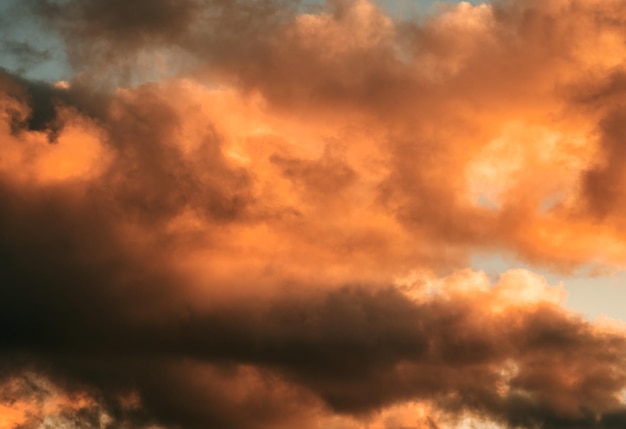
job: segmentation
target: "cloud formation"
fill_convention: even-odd
[[[25,9],[63,37],[75,75],[59,83],[34,82],[0,70],[0,327],[0,336],[0,424],[21,429],[57,426],[95,428],[245,428],[306,427],[448,428],[469,420],[511,428],[622,428],[626,423],[626,337],[623,325],[590,321],[563,308],[564,290],[527,271],[511,270],[494,279],[464,268],[474,252],[508,252],[533,265],[565,272],[583,267],[598,270],[623,269],[626,259],[622,224],[624,54],[623,5],[619,0],[510,0],[475,6],[463,2],[418,20],[393,18],[367,0],[330,1],[319,7],[287,1],[69,1],[29,2]]]

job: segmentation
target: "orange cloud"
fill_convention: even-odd
[[[623,2],[616,0],[519,0],[472,6],[466,2],[447,6],[421,22],[392,18],[371,0],[330,1],[316,9],[284,1],[82,2],[32,4],[32,11],[63,36],[76,74],[60,84],[36,83],[0,70],[0,325],[12,328],[0,334],[0,367],[2,424],[17,428],[36,428],[40,419],[74,420],[87,427],[327,427],[346,428],[455,427],[471,421],[508,427],[618,428],[626,422],[623,325],[605,322],[590,323],[563,308],[565,291],[526,270],[507,271],[497,280],[464,268],[474,252],[507,252],[537,266],[565,271],[587,266],[599,270],[623,269],[626,264],[622,219],[625,152],[622,148],[624,82]]]

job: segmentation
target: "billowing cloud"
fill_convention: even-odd
[[[496,427],[547,428],[622,428],[626,423],[626,333],[620,323],[590,322],[564,308],[565,290],[526,270],[509,270],[496,279],[465,268],[474,252],[504,252],[534,265],[561,271],[622,269],[626,263],[622,216],[624,56],[623,3],[617,0],[515,0],[475,6],[463,2],[416,21],[388,16],[378,4],[364,0],[331,1],[319,6],[285,1],[32,1],[23,7],[63,37],[75,74],[58,83],[35,82],[0,70],[0,327],[0,422],[7,427],[164,428],[446,428],[475,422]]]

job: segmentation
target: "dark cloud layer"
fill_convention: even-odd
[[[154,2],[135,2],[90,0],[64,2],[44,1],[31,2],[31,9],[53,29],[59,31],[67,44],[69,59],[76,71],[83,72],[82,77],[88,79],[95,74],[101,79],[105,76],[115,84],[121,81],[125,83],[133,78],[141,68],[141,55],[156,49],[166,49],[167,57],[166,74],[186,65],[202,66],[235,62],[239,64],[242,58],[257,55],[257,51],[263,50],[269,39],[275,40],[275,29],[293,16],[300,1],[284,0],[187,0],[179,1],[161,0]],[[190,53],[191,57],[180,54],[184,52]]]
[[[555,428],[585,427],[616,428],[624,425],[623,407],[615,395],[626,385],[626,370],[622,364],[626,341],[621,333],[602,332],[554,304],[540,302],[527,306],[501,301],[504,308],[496,312],[492,307],[496,292],[487,290],[453,291],[419,303],[392,288],[349,286],[326,292],[291,292],[278,297],[194,308],[180,300],[181,279],[159,266],[160,251],[136,254],[124,249],[123,241],[102,209],[77,204],[69,196],[51,191],[43,195],[21,191],[18,196],[4,188],[0,227],[2,234],[2,324],[12,327],[0,336],[7,374],[26,369],[42,371],[62,385],[95,393],[116,419],[134,418],[121,410],[115,399],[130,391],[139,392],[144,408],[135,418],[188,427],[265,427],[277,417],[260,412],[263,407],[280,410],[289,397],[264,398],[263,387],[236,412],[214,389],[222,377],[236,385],[241,366],[252,366],[269,378],[269,392],[274,378],[300,387],[336,412],[362,415],[393,403],[411,399],[425,399],[452,411],[469,410],[515,425]],[[515,366],[509,377],[501,372],[507,365]],[[198,375],[203,367],[208,373],[206,379]]]
[[[620,428],[626,426],[626,337],[623,326],[589,322],[563,308],[559,289],[525,271],[509,271],[493,284],[484,274],[460,270],[473,250],[511,251],[528,261],[563,270],[594,263],[596,268],[623,267],[626,259],[622,229],[624,148],[622,3],[618,1],[509,1],[480,6],[456,5],[420,23],[393,20],[368,1],[332,1],[316,10],[288,1],[67,1],[28,2],[28,8],[64,38],[76,74],[68,82],[36,83],[0,70],[0,327],[0,412],[16,412],[9,424],[20,429],[37,429],[45,419],[86,428],[184,428],[355,427],[364,421],[388,429],[402,426],[377,417],[405,404],[419,403],[431,413],[417,424],[431,429],[470,417],[512,428]],[[167,63],[152,83],[140,78],[145,67],[150,73],[160,57]]]

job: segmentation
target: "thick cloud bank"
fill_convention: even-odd
[[[393,19],[370,0],[335,0],[321,5],[275,0],[45,1],[26,1],[11,13],[26,13],[63,39],[74,75],[59,83],[34,82],[3,69],[0,75],[0,426],[11,429],[68,428],[328,428],[425,429],[466,427],[602,429],[626,427],[626,328],[615,321],[588,321],[564,308],[565,290],[526,270],[509,270],[496,279],[466,268],[473,252],[504,252],[537,267],[565,272],[581,268],[603,271],[625,267],[626,131],[625,3],[620,0],[508,0],[475,6],[465,3],[441,7],[435,15]]]

